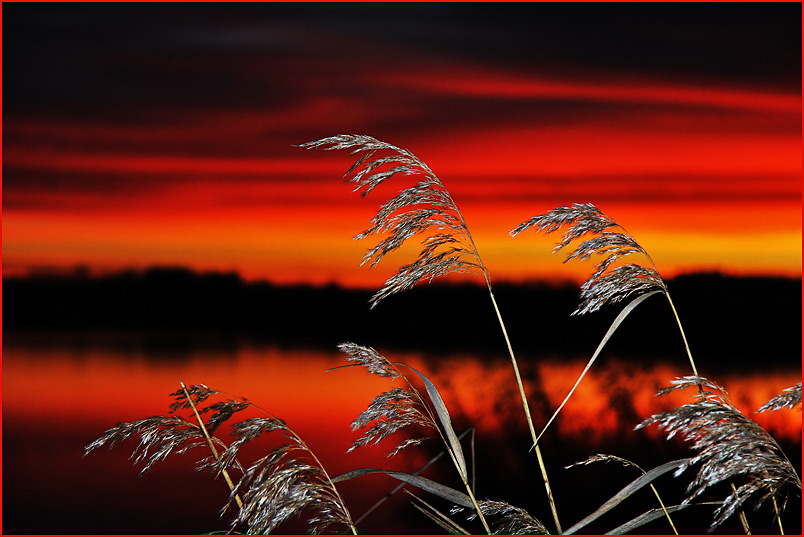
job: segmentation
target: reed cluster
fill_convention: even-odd
[[[270,533],[292,517],[307,516],[311,532],[358,533],[361,518],[354,520],[337,484],[381,472],[405,485],[413,506],[447,533],[469,533],[468,528],[490,534],[575,534],[649,485],[658,505],[640,516],[612,524],[611,534],[633,531],[658,518],[667,518],[669,528],[677,534],[674,517],[684,517],[690,505],[708,506],[712,509],[711,532],[732,516],[739,516],[746,533],[751,533],[746,508],[769,504],[783,534],[782,514],[789,498],[800,497],[801,480],[783,450],[771,435],[732,404],[725,389],[699,374],[669,289],[647,251],[618,223],[591,203],[570,204],[530,218],[511,229],[514,236],[530,230],[546,235],[563,229],[563,235],[553,251],[571,249],[565,261],[597,259],[591,275],[581,286],[576,316],[595,312],[607,304],[625,303],[566,397],[537,435],[518,363],[492,289],[492,281],[460,209],[440,179],[412,152],[364,135],[338,135],[301,145],[310,149],[349,150],[357,159],[343,177],[362,197],[396,176],[415,178],[415,182],[381,205],[368,228],[354,238],[380,237],[361,262],[373,266],[414,236],[421,239],[422,248],[414,261],[399,268],[371,298],[371,308],[394,294],[451,273],[474,273],[485,282],[512,363],[512,396],[520,401],[533,444],[522,446],[522,457],[539,467],[544,486],[543,497],[553,518],[546,524],[507,500],[475,497],[474,475],[439,389],[425,373],[389,359],[371,347],[348,342],[339,345],[347,363],[339,368],[360,367],[395,384],[377,396],[351,425],[359,434],[348,451],[382,442],[391,434],[406,430],[409,436],[388,450],[389,457],[428,441],[439,442],[462,486],[456,489],[414,473],[362,467],[333,477],[301,437],[284,421],[250,402],[202,385],[180,386],[173,396],[169,414],[116,425],[85,448],[86,453],[137,437],[131,458],[146,471],[172,453],[203,453],[196,466],[224,477],[231,493],[221,512],[230,516],[228,532]],[[673,312],[691,369],[691,375],[668,380],[668,387],[656,395],[687,389],[695,390],[691,401],[672,410],[653,414],[634,426],[639,429],[655,426],[688,442],[693,455],[647,470],[617,455],[597,454],[572,466],[615,462],[640,475],[589,515],[564,530],[559,518],[560,507],[553,495],[545,461],[538,447],[544,433],[555,421],[616,330],[642,302],[654,295],[663,295]],[[240,448],[268,434],[282,436],[283,443],[257,460],[246,462]],[[784,390],[756,411],[769,413],[801,405],[801,383]],[[677,479],[691,475],[685,497],[667,503],[656,479],[672,472]],[[721,490],[725,483],[732,491],[718,501],[699,501],[707,490]],[[229,445],[215,433],[233,420]],[[259,415],[235,421],[247,409]],[[411,492],[410,488],[429,494],[429,501]]]

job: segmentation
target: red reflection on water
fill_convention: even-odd
[[[175,531],[207,531],[226,527],[227,522],[217,517],[217,511],[226,501],[226,485],[190,471],[195,460],[206,455],[196,451],[155,466],[146,479],[138,480],[128,456],[135,444],[132,440],[108,453],[96,452],[82,460],[83,447],[116,423],[167,413],[168,394],[178,389],[178,382],[205,384],[244,397],[286,421],[303,438],[333,476],[362,466],[411,472],[423,465],[438,447],[433,442],[388,460],[384,454],[412,432],[403,431],[377,445],[345,454],[351,443],[361,433],[350,431],[350,423],[379,393],[402,383],[370,375],[359,367],[324,372],[344,363],[340,354],[243,345],[223,351],[192,351],[183,358],[155,360],[153,351],[74,345],[15,344],[13,339],[4,342],[3,385],[4,453],[4,485],[15,492],[5,497],[11,512],[23,513],[41,497],[40,480],[47,478],[51,492],[65,498],[58,506],[63,532],[84,533],[115,531],[117,520],[143,510],[176,524]],[[608,359],[593,367],[542,442],[545,447],[572,446],[576,452],[557,458],[563,459],[588,449],[592,453],[608,441],[626,448],[637,435],[663,444],[663,434],[654,428],[634,433],[633,426],[649,415],[686,402],[691,394],[681,393],[659,398],[653,394],[675,377],[686,374],[684,366],[659,362],[639,365]],[[424,372],[439,387],[458,431],[475,426],[478,445],[490,445],[506,472],[524,472],[523,461],[528,446],[504,447],[514,439],[527,443],[527,433],[511,366],[507,359],[484,361],[470,355],[454,355],[434,360],[415,353],[388,353],[388,357]],[[799,408],[760,415],[749,414],[771,397],[799,381],[800,374],[796,370],[749,375],[728,374],[716,379],[729,390],[736,405],[780,441],[801,445],[801,416]],[[534,360],[524,357],[520,362],[536,428],[540,429],[565,396],[585,364],[583,360]],[[386,476],[372,476],[338,486],[357,517],[397,483]],[[197,490],[200,498],[194,502],[195,518],[185,521],[161,505],[176,505],[175,490]],[[263,456],[285,439],[271,433],[253,442],[241,453],[248,462]],[[452,468],[445,461],[426,471],[437,480],[460,488]],[[385,513],[366,521],[363,531],[387,531]],[[387,508],[408,509],[407,499],[398,494]],[[568,464],[585,457],[557,461],[555,451],[549,464]],[[104,512],[102,520],[89,511],[88,504]],[[136,526],[143,532],[160,531],[153,526]],[[218,435],[230,442],[225,425]],[[121,502],[120,497],[134,498],[134,503]],[[21,513],[11,522],[22,525]]]
[[[111,423],[165,412],[169,402],[168,394],[178,389],[180,380],[187,384],[202,383],[248,399],[302,430],[332,434],[346,445],[356,433],[342,433],[377,394],[395,385],[356,367],[327,372],[329,368],[343,365],[340,354],[243,346],[232,355],[224,353],[203,353],[189,360],[156,362],[135,351],[121,358],[101,349],[34,349],[22,347],[6,349],[3,371],[4,411],[8,417],[31,417]],[[578,437],[593,443],[636,424],[625,420],[636,415],[640,419],[687,402],[692,393],[676,393],[656,398],[655,393],[676,377],[688,374],[683,367],[660,361],[638,366],[612,359],[592,367],[554,424],[561,437]],[[395,353],[392,359],[413,366],[426,374],[434,381],[459,424],[496,434],[521,421],[521,408],[510,361],[483,362],[472,356],[452,356],[432,362],[417,354]],[[744,413],[784,440],[799,441],[801,434],[800,410],[753,414],[770,397],[801,380],[797,370],[723,375],[714,379],[727,389],[733,403]],[[583,360],[524,361],[521,365],[528,394],[543,393],[549,412],[531,403],[534,422],[538,428],[561,403],[585,365]]]

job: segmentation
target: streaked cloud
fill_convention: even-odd
[[[801,124],[799,27],[787,18],[794,6],[639,5],[619,6],[511,4],[491,5],[314,4],[206,5],[190,11],[175,5],[9,5],[4,7],[4,250],[6,266],[34,263],[116,263],[147,263],[167,260],[232,267],[254,276],[288,280],[290,268],[305,265],[305,277],[354,282],[366,276],[349,276],[347,264],[336,270],[304,252],[328,250],[323,243],[341,239],[327,222],[337,219],[353,235],[363,227],[381,194],[360,201],[337,181],[351,163],[347,154],[302,151],[292,145],[340,132],[363,132],[411,149],[431,166],[483,229],[477,230],[505,260],[504,276],[517,278],[513,257],[525,256],[504,234],[516,221],[561,203],[593,201],[660,236],[669,237],[671,229],[731,244],[728,238],[738,234],[749,249],[800,235]],[[800,265],[799,240],[750,263],[753,271]],[[677,268],[711,266],[711,260],[695,248],[673,254],[667,264]],[[742,251],[723,252],[723,267],[739,271]],[[296,241],[295,251],[278,234]],[[117,230],[116,242],[106,231]]]

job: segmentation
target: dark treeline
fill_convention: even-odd
[[[333,347],[344,340],[377,347],[434,352],[470,352],[480,355],[505,355],[504,342],[486,288],[469,284],[429,284],[388,298],[371,311],[368,306],[371,291],[347,289],[336,286],[279,286],[264,282],[246,283],[236,273],[198,273],[182,268],[156,268],[95,277],[79,274],[41,276],[3,279],[3,326],[5,331],[74,332],[103,330],[160,333],[165,344],[182,340],[249,338],[291,346]],[[801,363],[801,279],[731,277],[709,273],[677,277],[668,284],[697,361],[719,367],[739,367],[741,363]],[[518,352],[534,355],[589,356],[623,305],[610,306],[581,318],[570,316],[578,301],[578,290],[575,284],[553,285],[541,284],[515,285],[498,283],[494,290],[514,347]],[[609,352],[623,357],[672,356],[685,353],[669,304],[658,295],[644,302],[631,314],[609,344]]]

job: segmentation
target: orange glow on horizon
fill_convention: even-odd
[[[74,213],[7,210],[4,215],[4,274],[24,273],[27,267],[71,267],[83,264],[103,271],[155,265],[181,265],[200,270],[238,271],[247,281],[265,279],[278,283],[338,283],[349,286],[378,286],[400,266],[416,258],[421,240],[413,237],[399,253],[391,254],[373,269],[358,266],[363,254],[379,240],[375,237],[353,242],[352,237],[365,228],[377,205],[362,199],[362,206],[351,200],[349,192],[342,192],[345,207],[213,208],[202,214],[192,210],[154,208],[143,213],[113,211]],[[689,204],[683,213],[676,203],[635,204],[606,203],[598,205],[633,234],[651,255],[665,278],[697,270],[717,270],[732,274],[760,274],[797,277],[801,270],[800,205],[784,202],[715,204],[711,203]],[[469,203],[463,211],[485,263],[496,280],[519,281],[536,278],[582,280],[592,271],[592,263],[571,262],[563,265],[565,253],[551,254],[559,234],[543,236],[530,231],[513,239],[507,232],[525,219],[554,207],[543,203],[538,207]],[[769,210],[774,218],[762,218]]]

